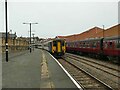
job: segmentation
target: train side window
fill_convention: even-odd
[[[114,43],[110,42],[109,43],[109,47],[112,48],[112,44]]]
[[[84,41],[83,46],[85,49],[85,43]]]
[[[117,47],[118,48],[120,48],[120,40],[118,40]]]
[[[75,43],[73,43],[73,48],[75,45]]]
[[[90,45],[92,45],[90,41],[89,44],[90,49],[92,46]]]
[[[71,43],[68,43],[68,46],[71,47]]]
[[[77,42],[77,47],[79,47],[79,42]]]
[[[71,43],[71,47],[73,47],[73,43]]]
[[[90,48],[90,42],[88,42],[88,48]]]
[[[80,44],[80,47],[82,47],[82,41]]]
[[[106,42],[104,42],[104,48],[107,48],[108,47],[108,43]]]
[[[74,45],[73,47],[76,47],[76,43],[74,42],[73,46]]]
[[[79,47],[81,47],[81,43],[79,41]]]
[[[86,47],[88,48],[89,47],[89,43],[87,41],[86,43]]]
[[[100,47],[100,42],[98,40],[97,45],[97,47]]]
[[[96,48],[96,42],[93,42],[92,45],[93,48]]]
[[[86,41],[84,44],[84,47],[86,47]]]
[[[73,43],[71,43],[71,47],[73,47]]]
[[[66,44],[67,48],[69,45],[67,42]]]

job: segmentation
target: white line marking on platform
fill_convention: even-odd
[[[78,88],[81,90],[83,90],[81,87],[73,78],[64,67],[60,64],[56,58],[54,58],[49,52],[50,55],[58,64],[69,77],[72,81],[77,87]]]

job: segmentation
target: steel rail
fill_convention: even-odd
[[[76,58],[70,56],[66,56],[69,57],[83,63],[95,68],[107,73],[116,77],[120,78],[120,76],[114,74],[104,70],[93,65],[87,63],[83,61],[80,61]],[[107,67],[106,66],[96,63],[94,64],[97,64],[103,66],[107,68],[109,67]],[[89,62],[91,62],[90,60]],[[87,59],[87,61],[88,61],[88,60]],[[110,69],[111,68],[109,68],[109,69]],[[117,70],[116,69],[116,71],[117,71]]]
[[[100,80],[92,75],[88,72],[79,67],[75,65],[69,61],[65,59],[63,60],[67,62],[68,62],[68,63],[79,70],[83,72],[87,75],[88,75],[92,78],[97,81],[109,89],[106,90],[115,90],[113,88]],[[80,84],[82,87],[84,86]],[[85,87],[84,88],[85,90]]]

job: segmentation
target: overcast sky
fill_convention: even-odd
[[[8,31],[12,30],[13,34],[16,31],[18,36],[28,36],[29,26],[30,25],[24,25],[23,22],[36,22],[39,24],[37,25],[32,25],[32,30],[34,34],[35,32],[35,36],[43,37],[45,38],[54,37],[58,35],[62,36],[62,35],[66,36],[67,35],[77,34],[85,31],[96,26],[101,27],[102,29],[102,25],[105,25],[105,28],[108,28],[118,24],[118,2],[114,0],[112,2],[112,0],[105,2],[104,2],[100,0],[94,0],[91,2],[84,2],[76,0],[72,1],[74,0],[67,1],[69,0],[59,1],[51,0],[51,2],[46,0],[45,1],[41,0],[41,3],[40,1],[22,2],[8,2],[8,16],[9,24]],[[5,31],[4,18],[4,2],[0,2],[0,32]]]

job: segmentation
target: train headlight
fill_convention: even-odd
[[[63,46],[62,49],[62,51],[66,52],[65,51],[65,46]]]
[[[56,47],[53,47],[53,51],[56,51]]]

